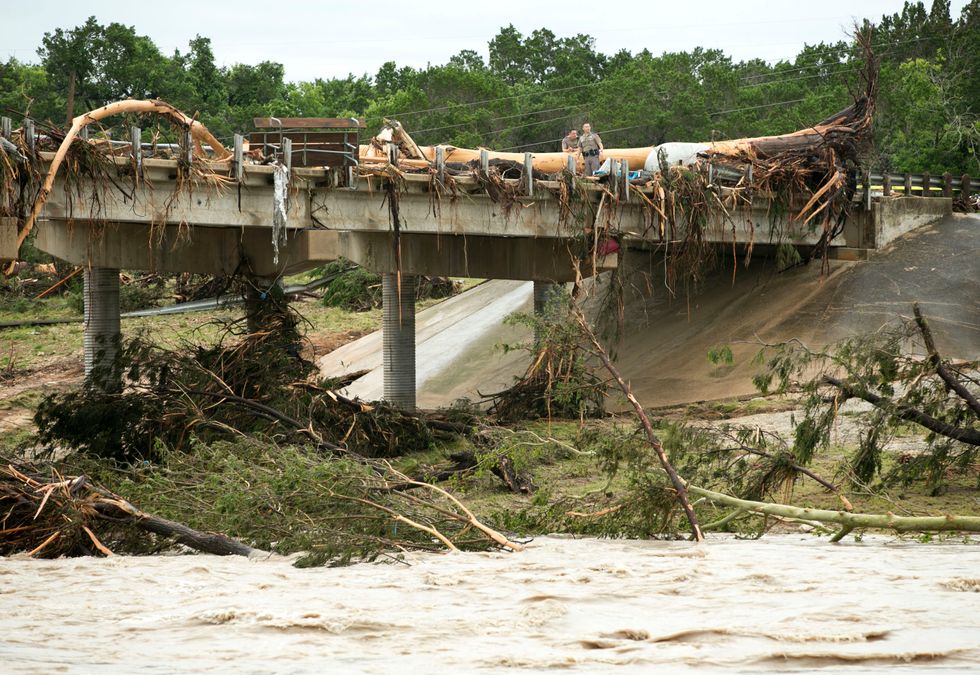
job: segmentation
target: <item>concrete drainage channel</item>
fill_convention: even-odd
[[[446,401],[465,396],[472,397],[478,393],[466,384],[472,380],[467,375],[468,371],[479,372],[480,391],[488,393],[509,385],[526,365],[527,354],[519,350],[507,353],[497,348],[498,344],[522,341],[531,337],[525,327],[504,325],[504,319],[513,312],[532,312],[533,281],[491,280],[418,313],[415,324],[416,356],[415,386],[417,390],[417,406],[426,407],[446,405]],[[317,361],[323,377],[341,377],[347,374],[365,370],[369,372],[349,385],[345,394],[367,400],[379,400],[386,391],[383,352],[387,348],[380,330],[340,347]]]

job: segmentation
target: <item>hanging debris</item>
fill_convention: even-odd
[[[189,130],[193,138],[197,154],[204,155],[203,144],[208,143],[218,160],[228,159],[231,155],[203,124],[178,110],[171,105],[160,100],[127,100],[112,103],[74,118],[71,127],[65,135],[52,160],[46,176],[33,202],[30,212],[18,235],[17,244],[18,250],[30,234],[53,187],[55,179],[61,166],[82,129],[95,122],[118,114],[155,114],[163,117],[181,128]],[[8,267],[8,275],[13,269]]]

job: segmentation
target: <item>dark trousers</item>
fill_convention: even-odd
[[[591,176],[599,169],[600,163],[598,153],[597,155],[587,156],[584,157],[584,162],[585,166],[584,173],[585,176]]]

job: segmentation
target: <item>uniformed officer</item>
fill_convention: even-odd
[[[576,129],[572,129],[562,140],[562,151],[568,153],[578,153],[579,141],[578,134]]]
[[[584,176],[591,176],[597,171],[600,165],[600,157],[604,149],[602,141],[598,134],[592,132],[590,123],[584,123],[582,130],[582,134],[579,138],[579,151],[584,161],[585,167]]]

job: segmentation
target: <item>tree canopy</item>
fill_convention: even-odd
[[[858,90],[859,53],[850,41],[806,45],[794,59],[770,63],[757,59],[737,62],[710,45],[687,52],[601,54],[588,34],[560,37],[545,27],[524,35],[512,25],[501,28],[488,45],[489,60],[472,50],[463,50],[443,64],[416,69],[388,61],[376,73],[302,82],[286,82],[283,65],[274,61],[218,67],[209,38],[197,35],[184,50],[167,55],[133,27],[115,23],[101,25],[93,16],[81,25],[44,34],[37,65],[11,59],[0,63],[0,113],[13,116],[27,114],[60,126],[73,115],[118,99],[159,97],[202,120],[220,139],[250,129],[253,116],[363,116],[372,130],[386,117],[398,118],[419,142],[520,150],[555,150],[566,131],[589,120],[609,147],[640,146],[669,141],[700,141],[784,133],[804,127],[846,106]],[[980,16],[980,0],[969,1],[959,17],[951,17],[949,0],[934,0],[928,9],[922,2],[906,2],[900,12],[880,18],[873,43],[881,59],[880,92],[874,151],[867,161],[892,171],[974,173],[980,170]]]

